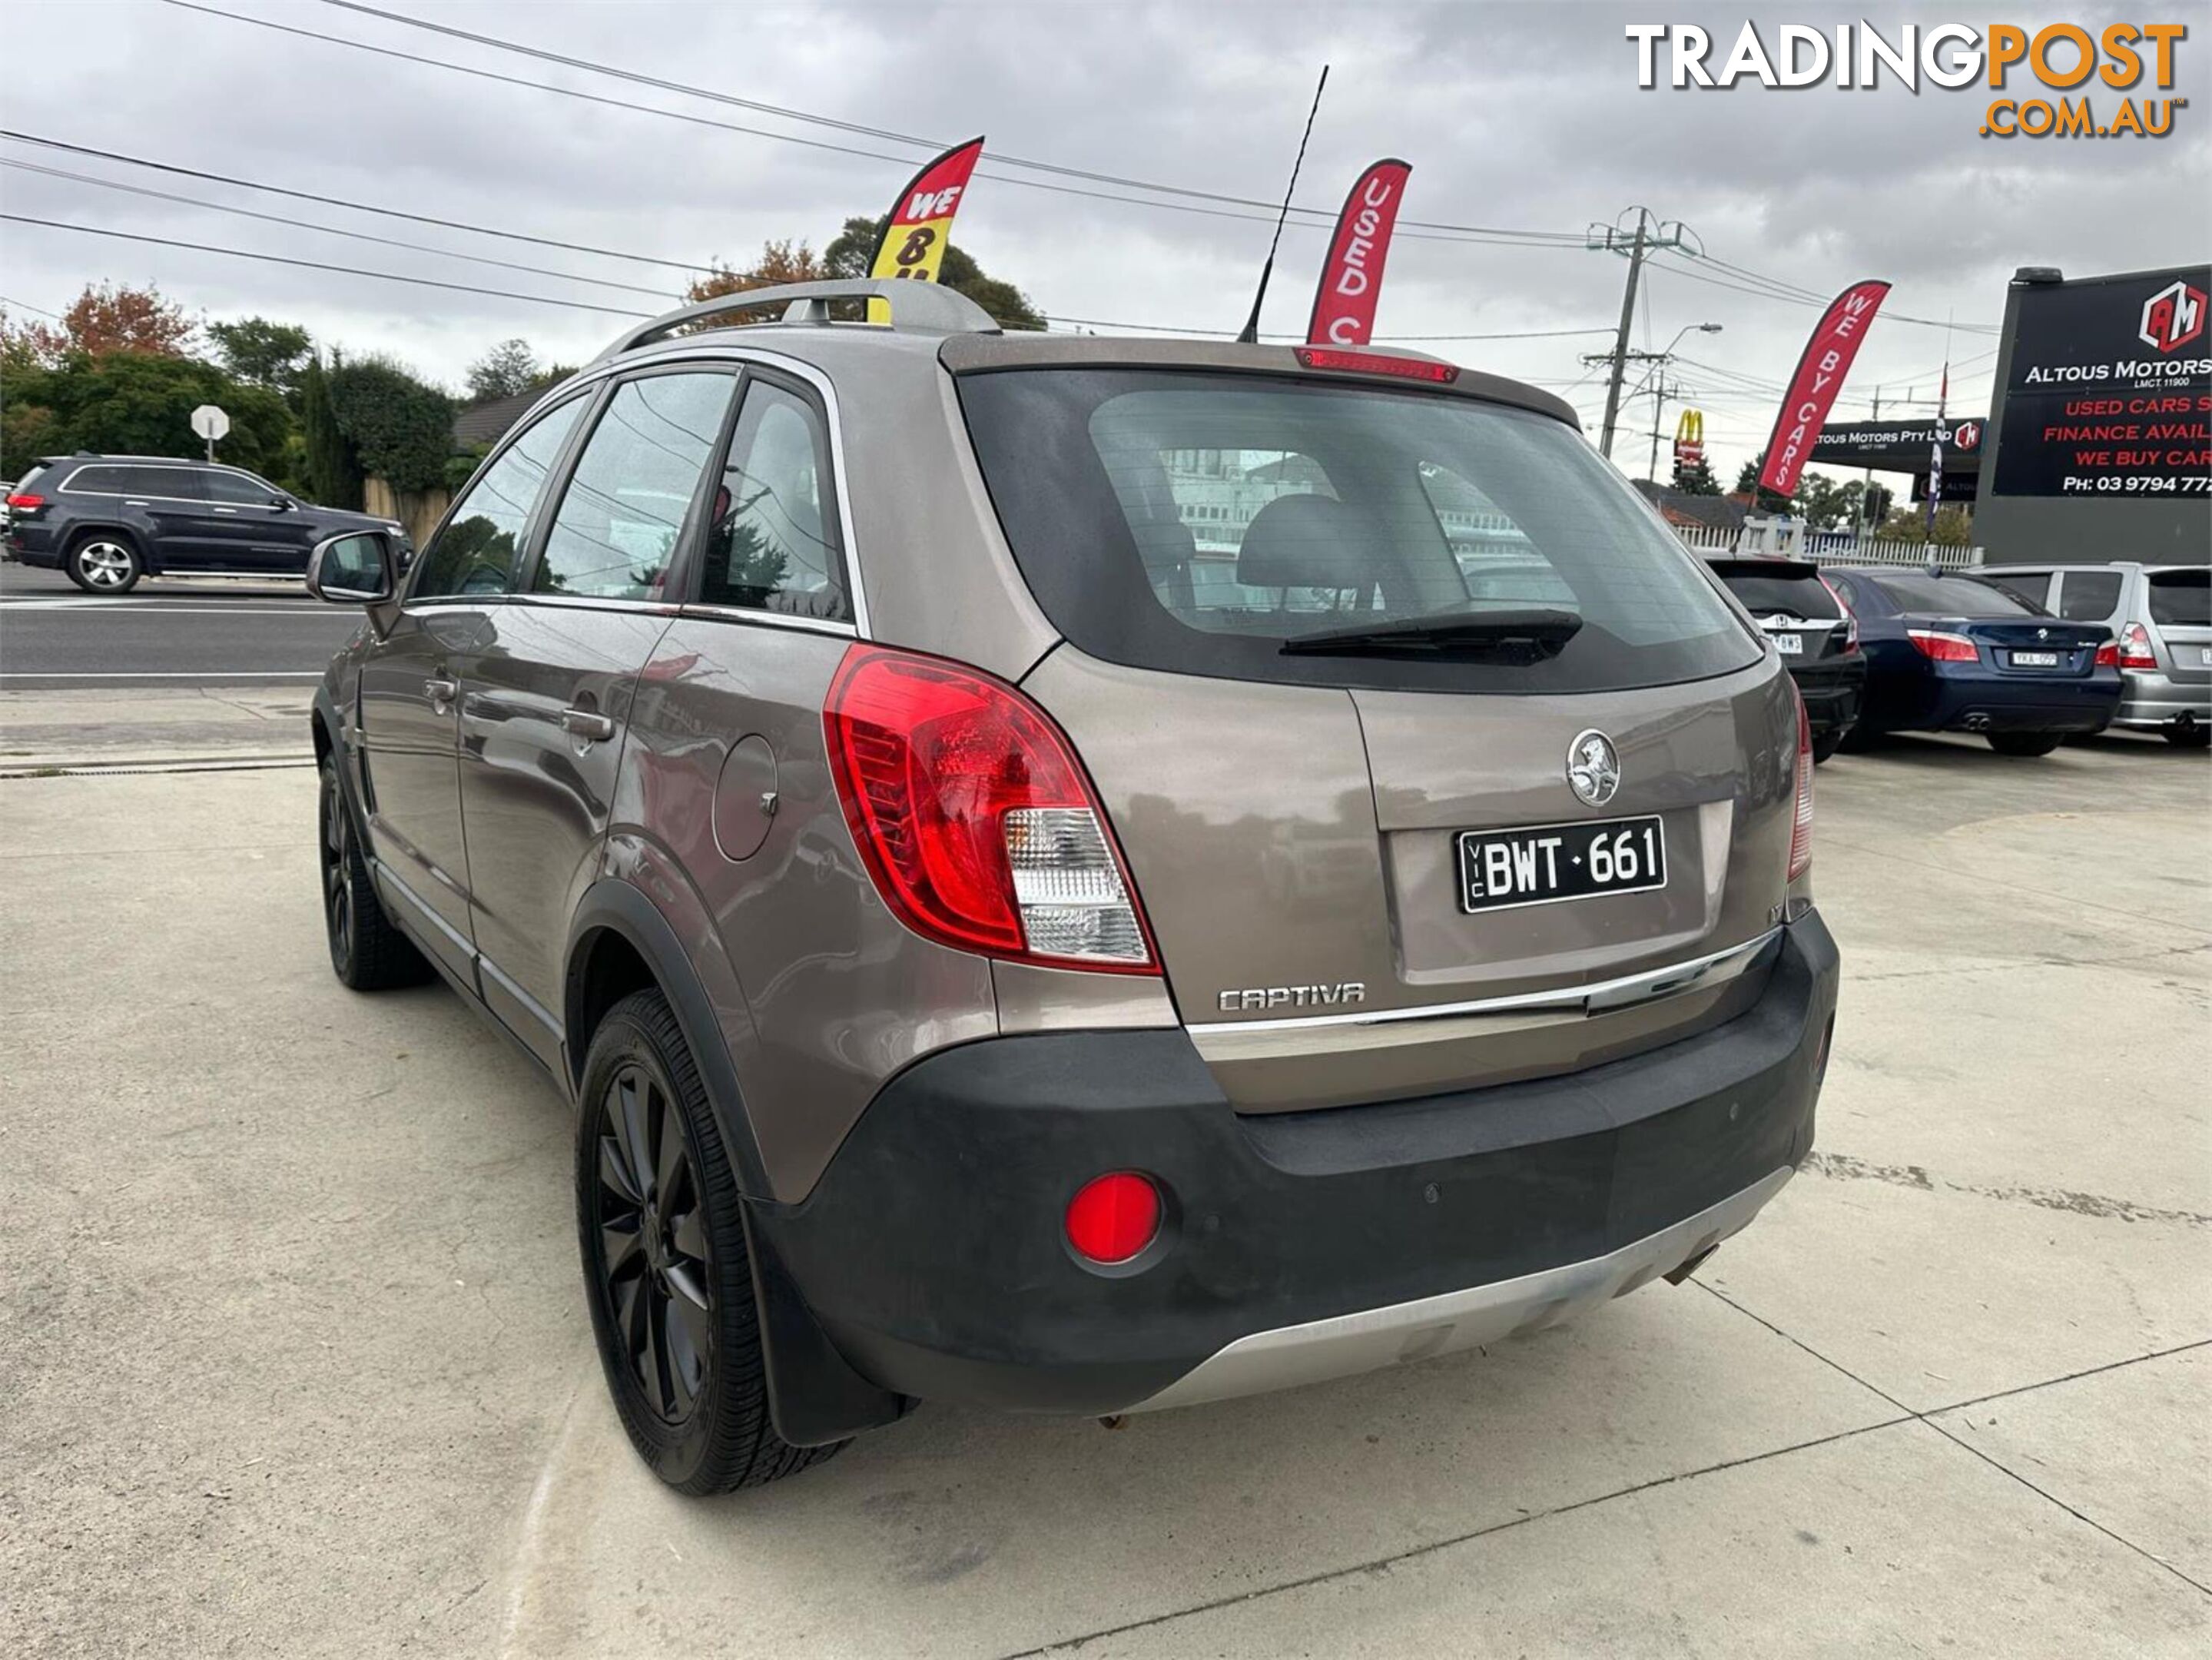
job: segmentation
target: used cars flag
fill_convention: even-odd
[[[1882,281],[1863,281],[1846,289],[1826,308],[1811,334],[1778,411],[1759,481],[1760,488],[1786,498],[1794,494],[1804,466],[1867,331],[1891,285]]]
[[[1372,164],[1353,185],[1341,209],[1316,291],[1306,338],[1309,345],[1364,346],[1370,339],[1389,245],[1411,165],[1400,160],[1386,159]]]
[[[871,277],[938,281],[954,216],[983,148],[985,140],[981,137],[945,151],[919,170],[896,199],[875,250],[870,271]],[[890,320],[890,307],[882,301],[869,301],[869,321],[885,324]]]

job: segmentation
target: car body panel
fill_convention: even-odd
[[[2008,588],[2026,591],[2067,620],[2100,623],[2118,640],[2131,625],[2142,629],[2154,666],[2122,668],[2123,692],[2113,725],[2149,729],[2212,726],[2212,622],[2204,595],[2212,580],[2202,566],[2172,567],[2118,561],[2096,564],[1986,567],[1982,574]]]

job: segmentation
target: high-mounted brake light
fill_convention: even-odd
[[[1845,654],[1857,650],[1860,645],[1859,629],[1855,613],[1843,596],[1824,575],[1818,579],[1835,602],[1846,624],[1846,631],[1844,649]]]
[[[45,496],[33,493],[15,493],[6,496],[6,505],[12,510],[35,510],[42,508],[46,504]]]
[[[1793,883],[1809,868],[1814,810],[1814,763],[1808,716],[1802,697],[1796,697],[1797,742],[1793,824],[1786,880]]]
[[[1147,927],[1098,800],[1065,738],[1046,714],[1012,686],[974,670],[919,655],[859,643],[849,648],[825,697],[823,721],[832,771],[848,825],[879,895],[903,924],[927,939],[997,958],[1121,972],[1158,974]]]
[[[1955,633],[1927,629],[1908,629],[1908,639],[1924,656],[1934,661],[1975,662],[1979,660],[1978,649],[1971,639]]]
[[[1453,384],[1460,371],[1458,366],[1422,359],[1365,352],[1307,347],[1296,348],[1296,357],[1303,367],[1313,369],[1392,376],[1440,385]]]
[[[2147,630],[2140,622],[2130,622],[2124,629],[2118,642],[2118,665],[2124,669],[2152,670],[2157,668],[2156,660]]]

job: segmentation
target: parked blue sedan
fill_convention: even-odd
[[[1905,568],[1828,568],[1823,572],[1857,617],[1868,672],[1864,701],[1853,738],[1894,731],[1960,731],[1982,734],[2001,755],[2048,755],[2069,735],[2101,731],[2116,714],[2123,687],[2117,646],[2103,625],[2062,622],[2028,600],[1977,575]]]

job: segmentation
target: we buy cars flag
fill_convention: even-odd
[[[1370,339],[1389,250],[1411,165],[1392,158],[1371,165],[1356,182],[1342,206],[1317,288],[1306,337],[1309,345],[1364,346]]]
[[[1811,334],[1788,387],[1766,448],[1766,459],[1759,480],[1761,488],[1784,497],[1791,496],[1850,366],[1891,284],[1880,281],[1863,281],[1844,289],[1826,308]]]
[[[942,153],[919,170],[897,198],[878,243],[871,265],[871,277],[938,282],[953,220],[985,143],[980,137]],[[880,300],[869,301],[869,321],[885,324],[890,320],[890,307]]]

